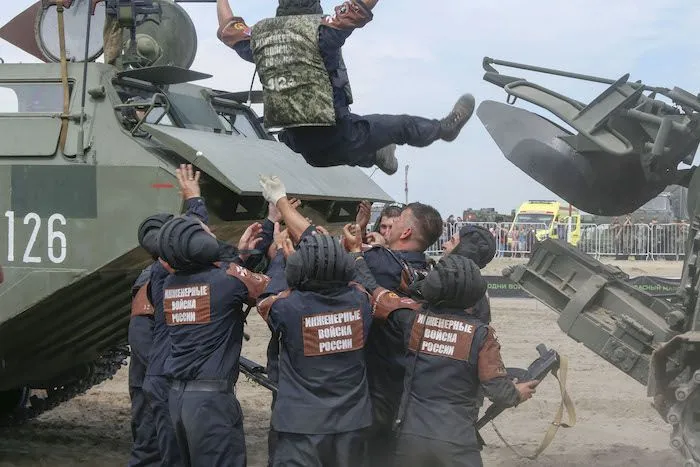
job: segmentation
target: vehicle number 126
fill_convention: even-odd
[[[24,245],[22,260],[23,263],[42,263],[42,256],[35,256],[41,253],[34,251],[35,244],[40,235],[47,235],[47,253],[46,257],[53,263],[58,264],[65,261],[67,250],[67,240],[65,234],[57,229],[61,226],[65,226],[67,222],[65,217],[61,214],[53,214],[46,220],[46,229],[42,232],[42,218],[36,213],[31,212],[26,214],[23,219],[15,218],[15,211],[7,211],[4,216],[8,219],[7,236],[7,262],[15,262],[15,234],[16,226],[21,221],[24,225],[31,226],[31,232],[28,239],[24,241],[17,241],[22,245],[17,245],[19,253]]]

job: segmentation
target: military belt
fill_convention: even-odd
[[[174,380],[172,383],[172,389],[177,391],[188,392],[196,391],[201,392],[211,392],[234,393],[234,388],[232,382],[227,380]]]

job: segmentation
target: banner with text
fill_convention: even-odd
[[[636,288],[649,294],[655,296],[661,296],[674,294],[680,283],[680,279],[672,279],[653,276],[639,276],[629,280],[629,283]],[[531,296],[520,287],[520,285],[513,282],[509,279],[501,276],[483,276],[488,283],[488,293],[491,298],[531,298]]]

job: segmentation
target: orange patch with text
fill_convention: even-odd
[[[319,356],[358,350],[364,347],[364,333],[363,318],[361,311],[357,309],[314,315],[303,316],[301,321],[305,356]]]
[[[210,323],[211,319],[211,305],[210,286],[207,284],[197,284],[184,287],[168,288],[164,290],[164,311],[167,325],[172,326]]]
[[[243,267],[233,263],[231,263],[226,271],[228,275],[239,279],[247,288],[250,299],[255,300],[264,292],[270,281],[269,277],[262,274],[254,273]]]
[[[419,313],[414,321],[409,342],[409,349],[416,352],[466,361],[469,357],[476,327],[467,321],[454,318],[447,318]]]

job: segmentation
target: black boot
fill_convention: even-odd
[[[441,120],[441,128],[440,135],[441,139],[448,142],[455,140],[466,123],[472,115],[475,107],[475,98],[470,94],[464,94],[459,99],[448,116]]]
[[[389,175],[393,175],[398,169],[398,161],[395,155],[396,148],[396,144],[392,144],[381,149],[376,152],[376,158],[375,163],[379,169]]]

